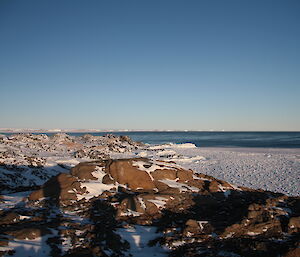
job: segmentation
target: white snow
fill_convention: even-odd
[[[196,145],[191,143],[185,143],[181,144],[171,144],[171,147],[174,148],[181,148],[185,149],[192,148],[196,148]]]
[[[229,182],[235,190],[240,190],[238,186],[251,187],[249,188],[260,189],[283,193],[289,195],[300,196],[300,149],[250,148],[203,148],[199,147],[195,148],[187,148],[173,147],[172,149],[176,154],[163,160],[174,161],[179,164],[184,168],[193,170],[197,173],[203,173],[225,181]],[[170,144],[165,145],[157,145],[148,147],[148,158],[161,159],[158,153],[170,150]],[[198,177],[194,176],[195,180]]]
[[[98,166],[97,166],[93,172],[92,171],[92,175],[98,180],[92,180],[81,182],[81,188],[86,188],[87,192],[83,194],[77,194],[77,199],[80,200],[86,198],[84,199],[88,200],[94,197],[101,195],[104,191],[108,191],[115,187],[115,185],[113,184],[103,184],[102,182],[103,178],[106,174],[103,170],[103,168]]]
[[[247,235],[254,236],[259,235],[261,233],[255,232],[247,232]]]
[[[163,169],[170,169],[171,167],[166,166],[162,163],[160,163],[162,165],[160,166],[156,164],[160,164],[157,162],[153,161],[151,163],[143,161],[135,161],[131,163],[133,166],[137,166],[139,170],[145,171],[149,173],[150,173],[156,170]],[[146,167],[149,165],[151,167]]]
[[[161,170],[178,168],[178,166],[173,163],[160,162],[155,160],[151,160],[150,162],[142,161],[134,161],[133,160],[132,165],[137,167],[138,169],[142,171],[146,171],[151,179],[154,180],[154,179],[151,174],[153,172],[156,170]]]
[[[177,188],[181,191],[180,192],[192,191],[193,192],[199,192],[199,188],[193,187],[194,186],[189,186],[189,185],[178,182],[176,180],[164,179],[162,180],[158,180],[163,183],[164,183],[170,187],[173,188]]]
[[[155,199],[149,200],[146,201],[151,202],[155,204],[158,209],[160,209],[164,208],[165,205],[167,200],[169,199],[162,197],[155,197]]]
[[[141,206],[144,210],[146,209],[146,205],[141,197],[138,197],[138,200]]]
[[[19,218],[20,220],[24,220],[29,219],[32,217],[30,216],[26,216],[20,215]]]
[[[129,209],[127,209],[126,212],[122,212],[121,215],[122,216],[127,216],[136,217],[141,215],[143,214]]]
[[[184,162],[188,163],[189,162],[195,162],[195,160],[198,164],[201,161],[206,161],[206,158],[202,156],[195,156],[191,157],[183,156],[182,157],[178,157],[172,158],[170,159],[175,162],[180,162],[180,163]]]
[[[174,155],[177,153],[173,150],[162,150],[164,151],[160,151],[156,154],[163,157],[163,156],[167,156]]]
[[[185,244],[187,242],[184,240],[180,240],[172,242],[172,246],[175,247],[177,247]]]
[[[87,191],[87,193],[80,195],[82,194],[77,194],[78,201],[79,200],[84,199],[88,200],[96,196],[97,196],[101,195],[104,191],[108,191],[112,189],[112,188],[116,186],[112,184],[110,185],[103,184],[102,181],[98,181],[93,180],[86,182],[81,182],[81,188],[83,188],[85,187]]]
[[[129,253],[132,254],[132,257],[160,257],[167,256],[167,249],[165,249],[160,246],[154,245],[156,246],[152,247],[148,246],[148,242],[162,235],[156,233],[156,227],[146,226],[141,226],[137,225],[129,228],[121,228],[117,230],[117,232],[122,238],[123,239],[129,242],[130,246]]]
[[[208,221],[200,221],[196,222],[198,223],[201,230],[203,230],[204,226],[203,225],[208,223]]]
[[[103,167],[96,166],[95,170],[91,173],[92,175],[93,176],[98,179],[98,182],[99,180],[102,184],[103,177],[107,174],[103,171]]]
[[[138,154],[140,157],[147,157],[148,153],[145,151],[143,151]]]
[[[7,247],[1,247],[1,251],[9,250],[13,249],[15,252],[14,254],[9,256],[19,257],[23,257],[27,256],[34,257],[41,257],[50,256],[50,248],[46,241],[47,241],[48,238],[52,236],[53,235],[46,235],[46,236],[35,238],[37,239],[29,240],[30,239],[24,240],[17,240],[19,239],[10,240]]]
[[[174,149],[178,148],[185,149],[192,148],[196,148],[196,145],[191,143],[187,143],[179,144],[170,143],[168,144],[158,145],[150,146],[149,149],[154,150],[158,150],[168,148],[176,148]]]

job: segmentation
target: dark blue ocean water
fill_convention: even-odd
[[[188,131],[190,132],[108,132],[117,135],[126,135],[130,137],[135,141],[153,144],[174,143],[192,143],[199,147],[252,147],[285,148],[300,148],[300,132],[194,132]],[[79,136],[87,133],[67,133],[74,136]],[[108,133],[99,133],[89,133],[93,135],[104,135]]]

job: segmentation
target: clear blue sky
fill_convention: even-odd
[[[28,1],[0,0],[0,127],[31,128],[79,128],[124,129],[262,130],[300,130],[300,1],[269,0],[203,1],[145,0],[129,1],[84,1],[68,0],[60,1],[46,0]]]

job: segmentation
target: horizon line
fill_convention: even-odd
[[[74,133],[89,133],[116,132],[297,132],[295,133],[300,132],[300,130],[223,130],[225,129],[221,130],[207,129],[209,130],[201,129],[147,129],[57,129],[53,129],[31,128],[0,128],[0,133],[55,133],[65,133],[69,132]]]

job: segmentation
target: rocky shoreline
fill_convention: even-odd
[[[72,138],[65,134],[60,134],[49,139],[43,135],[25,135],[1,138],[1,146],[5,145],[6,151],[1,151],[1,183],[2,197],[0,197],[0,255],[27,256],[153,256],[232,256],[282,256],[287,257],[300,256],[300,197],[287,196],[283,194],[237,186],[204,174],[183,168],[172,161],[141,157],[137,158],[112,158],[113,155],[145,148],[141,144],[133,142],[128,138],[111,136],[99,137],[85,136],[78,138]],[[16,177],[27,174],[40,178],[31,180],[31,184]],[[22,186],[29,191],[8,195],[4,192],[18,192]],[[3,176],[6,171],[15,172],[15,177]],[[14,189],[8,182],[18,181],[18,185]],[[79,157],[75,156],[81,149],[85,154]],[[91,154],[95,149],[102,154]],[[36,159],[28,159],[29,155]],[[50,170],[54,172],[44,174]]]
[[[111,153],[121,153],[133,151],[143,144],[134,142],[128,136],[116,136],[109,134],[102,136],[93,136],[88,134],[78,137],[73,137],[63,133],[59,133],[52,136],[48,136],[44,134],[17,134],[9,136],[0,135],[0,192],[9,192],[24,191],[25,188],[29,189],[34,186],[40,186],[50,178],[62,172],[69,172],[69,169],[82,161],[87,161],[93,159],[101,159],[109,158]]]

